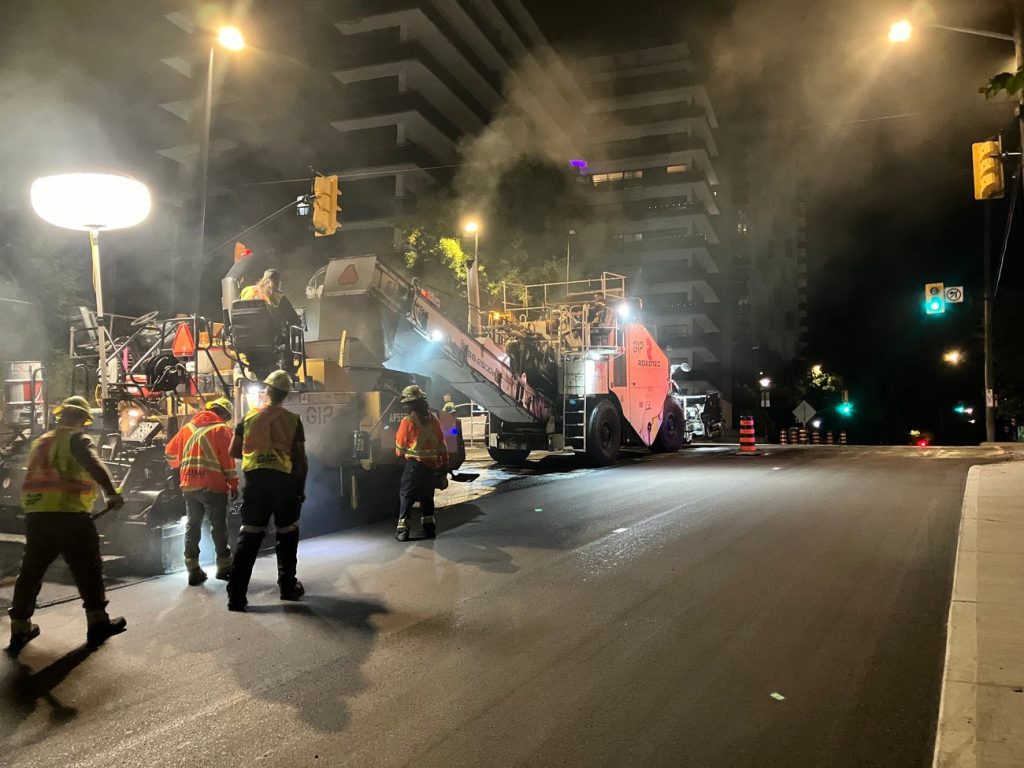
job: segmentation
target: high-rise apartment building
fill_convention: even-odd
[[[589,58],[585,63],[589,78],[591,120],[600,130],[601,145],[592,150],[590,179],[600,221],[608,223],[607,269],[628,275],[630,292],[643,300],[644,316],[674,364],[689,363],[693,369],[684,386],[695,392],[719,389],[727,392],[729,343],[725,339],[728,307],[722,296],[727,289],[727,271],[722,262],[719,233],[717,118],[688,44],[678,44]]]
[[[727,140],[730,174],[729,195],[734,231],[728,234],[732,259],[733,358],[737,375],[751,384],[763,372],[769,376],[804,355],[807,312],[807,248],[806,207],[799,163],[789,148],[785,132],[762,121],[731,124]]]

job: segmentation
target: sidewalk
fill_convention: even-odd
[[[1024,765],[1024,460],[971,468],[965,493],[949,622],[949,634],[934,763],[938,768],[965,768]]]

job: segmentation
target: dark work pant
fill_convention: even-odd
[[[218,560],[228,558],[231,554],[228,544],[227,525],[227,514],[228,494],[203,489],[183,492],[187,515],[184,555],[188,566],[192,561],[197,568],[200,551],[200,541],[204,516],[210,520],[212,537]]]
[[[418,501],[420,505],[420,510],[425,525],[434,525],[434,477],[436,470],[421,462],[406,458],[400,485],[400,517],[398,527],[407,527],[414,505]]]
[[[269,469],[245,472],[245,483],[241,513],[242,523],[233,561],[233,568],[227,587],[229,600],[244,601],[259,549],[270,522],[274,521],[276,537],[276,553],[278,568],[278,583],[282,592],[292,589],[296,583],[297,549],[299,534],[298,527],[300,504],[294,481],[290,475]]]
[[[104,587],[98,534],[92,518],[85,513],[51,512],[34,512],[26,514],[26,545],[20,573],[16,582],[9,615],[12,619],[27,620],[33,615],[43,579],[48,568],[58,556],[62,556],[68,565],[75,580],[86,611],[103,610],[107,604]]]

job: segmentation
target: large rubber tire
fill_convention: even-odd
[[[506,466],[520,466],[525,463],[530,453],[530,450],[502,449],[488,447],[488,453],[493,460],[498,464]]]
[[[685,444],[685,424],[682,410],[674,400],[668,400],[665,405],[661,425],[658,433],[651,447],[652,451],[660,453],[675,453]]]
[[[609,400],[600,400],[591,413],[588,421],[586,454],[589,462],[597,466],[607,466],[614,463],[618,457],[621,443],[622,430],[621,417],[618,407]]]

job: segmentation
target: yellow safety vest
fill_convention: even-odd
[[[257,300],[261,300],[273,307],[278,307],[284,294],[280,291],[272,291],[269,295],[257,285],[243,287],[238,299],[248,301]]]
[[[258,469],[273,469],[290,475],[292,469],[292,458],[291,451],[298,426],[298,416],[288,411],[282,405],[268,405],[258,408],[254,408],[247,413],[243,422],[243,448],[242,469],[247,472]]]
[[[73,428],[58,426],[56,429],[43,435],[34,442],[29,455],[27,472],[22,489],[21,503],[25,512],[91,512],[97,496],[96,484],[88,473],[73,456],[71,450],[71,438],[78,432]]]

